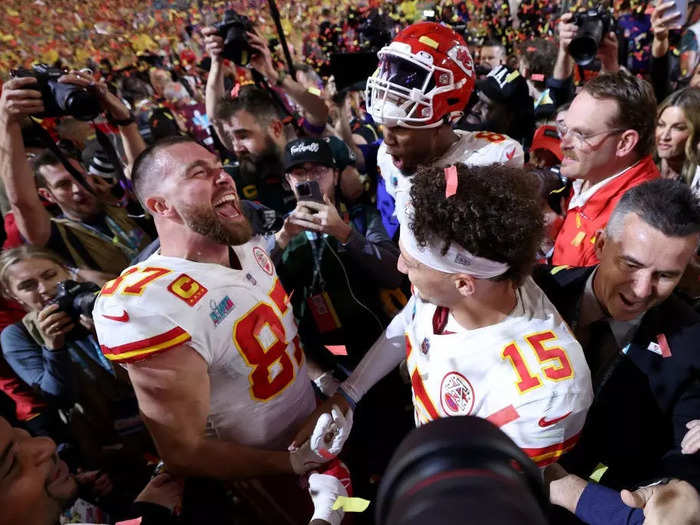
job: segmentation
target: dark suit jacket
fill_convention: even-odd
[[[610,467],[602,482],[614,488],[628,487],[655,478],[667,476],[685,479],[700,487],[700,453],[690,456],[680,454],[680,443],[687,430],[684,424],[693,419],[700,419],[700,316],[679,297],[672,295],[662,303],[646,312],[626,354],[621,354],[606,379],[597,390],[579,445],[564,459],[563,464],[582,477],[588,477],[599,462]],[[584,292],[586,282],[595,267],[552,270],[545,266],[536,268],[534,278],[570,325],[575,325],[578,318],[580,300]],[[660,333],[665,335],[672,355],[666,358],[649,350],[650,343],[656,343]]]

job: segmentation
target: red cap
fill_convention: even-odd
[[[535,131],[530,149],[532,151],[540,150],[542,149],[547,150],[554,154],[560,161],[564,158],[561,149],[561,141],[556,127],[551,125],[542,125]]]

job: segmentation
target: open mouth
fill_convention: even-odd
[[[645,301],[638,301],[634,302],[629,300],[620,292],[619,296],[623,304],[627,309],[632,310],[639,310],[644,308]]]
[[[241,214],[238,204],[238,200],[234,193],[227,193],[213,202],[213,206],[217,213],[222,216],[229,219],[234,219],[240,216]]]
[[[404,167],[404,163],[403,159],[400,158],[393,155],[391,155],[394,166],[400,170]]]

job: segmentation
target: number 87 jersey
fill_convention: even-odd
[[[210,410],[207,421],[207,434],[244,445],[278,449],[286,449],[298,427],[313,410],[315,401],[306,370],[303,353],[289,300],[263,247],[254,241],[233,248],[240,261],[242,271],[215,264],[201,263],[156,254],[138,265],[128,268],[116,279],[105,284],[95,305],[93,316],[102,352],[115,363],[131,363],[163,353],[185,344],[198,353],[208,365],[210,385]]]
[[[560,315],[532,279],[528,278],[517,291],[517,305],[508,317],[496,324],[472,330],[463,329],[444,309],[413,297],[400,316],[412,310],[413,318],[405,324],[407,366],[411,380],[416,424],[420,425],[437,418],[458,415],[475,415],[489,420],[498,426],[542,468],[557,461],[562,454],[574,446],[583,427],[592,396],[590,373],[582,350]]]

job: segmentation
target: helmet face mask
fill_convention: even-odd
[[[433,128],[442,125],[445,119],[459,115],[466,105],[474,85],[473,63],[463,40],[452,29],[433,23],[418,23],[402,31],[389,46],[382,48],[379,53],[379,67],[367,81],[366,94],[368,112],[376,122],[388,126],[400,126],[410,128]]]

